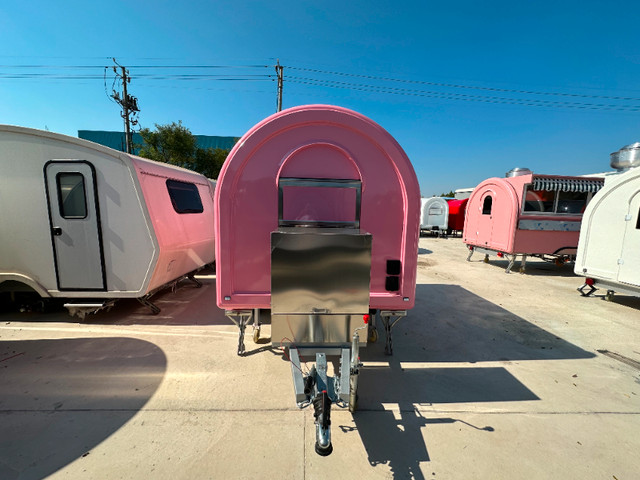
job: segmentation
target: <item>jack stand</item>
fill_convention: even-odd
[[[237,355],[242,357],[245,353],[244,336],[246,327],[249,322],[253,316],[253,310],[225,310],[225,315],[235,323],[239,328],[239,335]]]
[[[326,355],[323,353],[316,353],[316,373],[315,386],[316,394],[313,400],[315,424],[316,424],[316,435],[315,452],[322,456],[327,456],[331,454],[333,450],[331,442],[330,420],[331,402],[328,392],[329,387],[328,385]]]
[[[473,247],[470,247],[469,250],[469,254],[466,260],[469,262],[471,261],[471,258],[474,252],[474,251]]]
[[[511,270],[514,264],[516,259],[516,255],[511,255],[510,258],[509,259],[509,263],[505,271],[505,273],[511,273]],[[505,257],[509,257],[508,255],[505,255]]]
[[[203,284],[199,280],[195,278],[193,273],[189,274],[187,276],[188,279],[196,284],[196,288],[201,288]]]
[[[260,309],[254,309],[253,321],[253,339],[254,343],[258,343],[260,336],[261,321],[260,320]]]
[[[519,273],[523,274],[525,273],[526,265],[527,255],[523,255],[520,266]]]
[[[373,313],[370,313],[370,320],[368,325],[367,338],[368,343],[376,343],[378,339],[378,332],[376,326],[376,320],[377,312],[374,311]]]
[[[580,287],[576,289],[580,292],[581,296],[585,296],[587,297],[594,293],[597,289],[595,286],[585,283]],[[588,286],[590,290],[587,292],[584,291]]]
[[[392,344],[392,337],[391,330],[397,323],[401,318],[407,315],[407,311],[381,311],[380,314],[385,330],[386,337],[385,352],[386,355],[393,355]]]
[[[147,307],[151,309],[152,316],[153,315],[157,315],[162,310],[149,300],[152,294],[154,293],[137,298],[138,302]]]

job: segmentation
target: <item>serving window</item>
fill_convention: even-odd
[[[534,178],[533,184],[527,185],[525,189],[522,210],[524,214],[582,215],[588,203],[596,192],[602,187],[603,181],[599,179],[588,179]]]
[[[354,180],[331,179],[293,178],[279,178],[279,226],[286,226],[359,227],[360,220],[361,182]]]

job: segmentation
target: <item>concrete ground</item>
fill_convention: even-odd
[[[247,338],[248,356],[236,357],[237,332],[215,304],[215,276],[203,277],[203,289],[188,285],[156,297],[162,312],[155,317],[135,301],[121,301],[111,311],[99,313],[80,322],[64,313],[5,313],[0,315],[0,479],[70,478],[131,479],[269,478],[288,479],[362,478],[471,479],[638,479],[640,470],[640,298],[616,296],[612,302],[603,301],[601,293],[583,299],[575,290],[582,283],[569,266],[559,267],[539,261],[529,261],[526,274],[504,274],[505,260],[483,263],[481,254],[466,262],[467,252],[460,239],[421,238],[416,307],[394,329],[394,356],[384,356],[384,335],[362,352],[359,412],[332,409],[333,454],[322,458],[314,452],[313,410],[299,410],[294,403],[290,366],[283,354],[265,339],[257,345]],[[270,336],[269,325],[264,325],[262,337]]]

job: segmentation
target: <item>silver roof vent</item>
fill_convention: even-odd
[[[636,142],[621,148],[621,149],[616,152],[610,154],[610,163],[611,167],[620,170],[640,166],[640,142]]]
[[[516,167],[506,173],[505,176],[506,178],[515,177],[532,173],[531,169],[520,167]]]

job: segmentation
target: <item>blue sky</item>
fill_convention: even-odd
[[[177,2],[173,1],[4,1],[0,9],[0,122],[50,130],[76,136],[78,130],[122,130],[118,106],[108,99],[114,75],[108,69],[105,83],[103,67],[112,65],[111,56],[131,69],[130,93],[138,97],[140,126],[147,127],[179,120],[195,134],[240,136],[276,109],[276,87],[273,66],[278,58],[284,66],[284,108],[311,103],[336,104],[359,111],[387,129],[405,149],[418,175],[423,196],[475,185],[489,176],[501,176],[514,166],[527,167],[538,173],[576,175],[609,170],[609,153],[640,139],[640,34],[637,26],[640,10],[639,2],[562,1],[550,2],[475,2],[292,1]],[[166,78],[175,75],[259,75],[248,80],[186,79]],[[228,65],[225,69],[150,68],[146,67]],[[92,78],[70,79],[79,75]]]

